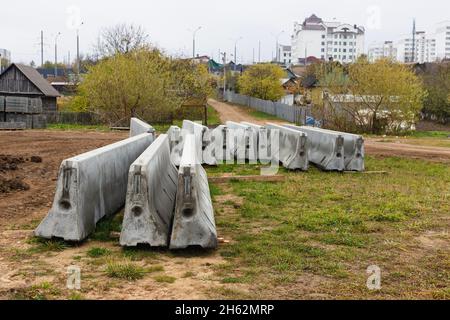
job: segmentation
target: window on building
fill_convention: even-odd
[[[322,42],[321,45],[324,46],[325,46],[325,42]]]
[[[346,49],[343,49],[343,52],[347,52]]]
[[[346,46],[347,44],[347,42],[343,42],[343,45]]]
[[[321,48],[321,52],[325,52],[325,49],[323,48]]]
[[[324,35],[322,35],[322,39],[325,39],[327,37]]]
[[[346,55],[343,55],[343,60],[346,60]]]
[[[337,48],[334,48],[334,52],[337,52]]]

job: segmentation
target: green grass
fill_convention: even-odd
[[[161,283],[169,283],[171,284],[175,282],[176,280],[176,278],[171,276],[163,275],[158,275],[160,276],[156,276],[153,278],[156,282]]]
[[[410,136],[412,137],[419,138],[430,138],[443,139],[447,139],[450,135],[450,131],[414,131],[416,132],[412,132]]]
[[[97,258],[109,255],[111,254],[111,251],[108,249],[104,248],[100,248],[94,247],[96,248],[92,248],[87,252],[87,256],[93,258]]]
[[[32,254],[36,253],[55,252],[57,252],[62,251],[72,246],[68,243],[61,240],[49,240],[41,238],[35,237],[33,237],[29,239],[28,238],[27,243],[32,245],[34,246],[29,249],[28,248],[28,252]]]
[[[97,241],[104,242],[112,242],[117,241],[117,238],[113,237],[111,233],[119,233],[121,232],[123,217],[123,212],[122,212],[112,217],[108,217],[104,218],[97,223],[95,232],[90,238]]]
[[[132,263],[124,263],[112,262],[107,265],[106,269],[106,273],[108,277],[113,278],[123,279],[133,281],[138,280],[143,278],[145,273],[146,273],[145,269],[139,266]]]
[[[88,125],[68,124],[48,124],[47,127],[48,130],[75,131],[110,131],[110,127],[103,125]]]
[[[250,115],[255,118],[261,120],[279,120],[281,119],[277,117],[260,111],[255,111],[251,109],[250,108],[249,115]]]
[[[221,124],[221,122],[219,114],[212,106],[208,105],[207,111],[208,115],[208,126],[217,126]]]
[[[62,293],[59,289],[54,287],[52,283],[46,282],[41,283],[27,288],[20,289],[15,292],[11,297],[15,300],[49,300],[58,299],[58,296]]]
[[[359,290],[364,293],[365,269],[372,264],[378,264],[385,268],[402,269],[404,262],[397,261],[407,247],[414,246],[414,239],[429,230],[449,228],[450,207],[449,194],[446,190],[450,190],[450,169],[448,165],[416,160],[393,158],[380,159],[368,157],[366,163],[367,171],[388,171],[387,175],[344,174],[322,172],[313,167],[306,173],[279,171],[288,178],[286,182],[274,183],[234,181],[226,185],[214,186],[212,194],[225,193],[243,199],[242,206],[235,206],[228,200],[215,200],[216,218],[219,233],[232,242],[219,248],[219,253],[231,264],[226,273],[216,270],[223,283],[254,283],[256,287],[265,285],[273,290],[274,286],[288,286],[297,281],[298,277],[325,277],[334,283],[341,296],[351,296],[356,283],[360,283]],[[223,166],[218,168],[207,168],[208,174],[255,172],[259,170],[258,166],[248,167]],[[401,295],[408,290],[417,290],[412,284],[392,284],[394,294]],[[442,277],[436,273],[429,277],[442,284]],[[390,248],[385,242],[388,238],[399,244]],[[417,268],[430,269],[413,261],[409,261]],[[409,287],[403,291],[399,287]]]

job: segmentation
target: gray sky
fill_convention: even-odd
[[[375,41],[395,40],[411,32],[412,17],[416,17],[418,29],[434,32],[434,25],[444,20],[450,20],[450,1],[436,0],[348,0],[332,1],[318,0],[310,1],[288,0],[281,1],[257,0],[230,0],[226,1],[210,0],[162,0],[156,1],[120,0],[43,0],[37,1],[13,0],[2,6],[0,25],[0,47],[11,51],[15,62],[40,62],[39,46],[40,30],[44,30],[46,43],[44,60],[54,60],[54,41],[56,32],[62,32],[59,42],[59,57],[61,62],[71,51],[71,57],[75,58],[76,42],[76,31],[69,27],[76,20],[76,11],[80,10],[81,20],[86,23],[80,30],[81,52],[90,52],[100,29],[103,27],[125,22],[143,25],[150,37],[151,42],[171,54],[190,55],[192,51],[192,33],[187,30],[200,26],[204,27],[197,35],[197,53],[211,55],[217,59],[219,49],[226,50],[230,55],[234,50],[234,39],[243,37],[238,46],[238,58],[250,63],[254,47],[257,56],[258,41],[262,41],[262,59],[270,59],[275,48],[275,34],[286,31],[280,38],[281,42],[289,44],[294,21],[302,22],[304,18],[314,13],[325,20],[330,21],[334,18],[342,22],[363,25],[367,28],[366,47]]]

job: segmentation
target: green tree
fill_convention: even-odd
[[[450,116],[450,63],[446,62],[427,65],[427,70],[420,76],[423,80],[425,88],[428,93],[427,97],[424,102],[423,112],[427,119],[437,120],[445,124],[449,122]]]
[[[194,64],[171,59],[163,55],[158,49],[143,48],[124,54],[117,54],[111,57],[103,59],[96,64],[89,67],[88,71],[78,89],[78,96],[71,102],[71,109],[87,110],[101,114],[106,120],[112,123],[128,119],[134,116],[138,116],[144,119],[169,118],[173,112],[192,96],[207,96],[210,89],[207,74],[203,68]]]
[[[370,64],[366,59],[358,59],[358,61],[348,67],[348,75],[343,69],[333,68],[331,72],[325,73],[320,81],[321,85],[329,92],[331,106],[342,114],[360,130],[365,132],[376,133],[401,131],[414,124],[421,109],[426,95],[420,80],[409,66],[393,62],[387,59],[382,59]]]
[[[271,64],[257,64],[248,68],[239,79],[238,82],[239,89],[242,94],[265,100],[277,101],[283,97],[285,93],[280,81],[284,76],[284,72],[282,68],[277,65]]]

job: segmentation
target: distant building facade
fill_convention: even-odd
[[[395,46],[393,41],[386,41],[382,44],[378,44],[370,48],[368,54],[369,61],[374,62],[380,59],[385,58],[393,60],[397,60],[397,47]]]
[[[445,21],[440,23],[436,26],[436,30],[434,36],[434,37],[436,41],[436,60],[450,59],[450,21]]]
[[[279,45],[278,52],[279,61],[278,62],[283,64],[286,66],[290,66],[292,63],[292,47],[288,45]]]
[[[11,62],[11,52],[5,49],[0,49],[0,73],[3,72],[6,68]]]
[[[419,31],[415,33],[415,38],[410,37],[402,39],[397,42],[397,61],[404,63],[426,63],[435,62],[437,57],[436,54],[436,39],[430,37],[423,31]]]
[[[294,32],[291,38],[292,42],[292,64],[298,64],[301,58],[304,62],[305,57],[314,57],[326,61],[331,60],[338,61],[342,63],[351,63],[356,61],[358,57],[364,54],[365,36],[365,27],[343,23],[335,21],[331,22],[325,22],[320,18],[313,14],[302,23],[294,23]]]

